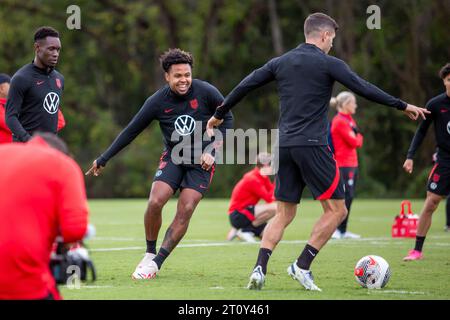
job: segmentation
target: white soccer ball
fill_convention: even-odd
[[[360,259],[357,263],[355,267],[354,272],[356,280],[362,287],[372,289],[379,289],[385,287],[389,280],[391,275],[391,271],[389,265],[386,260],[379,256],[373,255],[369,255]]]

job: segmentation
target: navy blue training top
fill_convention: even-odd
[[[327,145],[327,113],[334,83],[338,81],[354,92],[372,101],[402,110],[406,109],[407,103],[390,95],[361,78],[343,61],[335,57],[326,54],[316,46],[312,44],[303,43],[281,56],[273,59],[260,68],[255,70],[240,82],[225,99],[223,104],[216,109],[215,117],[220,119],[247,94],[251,91],[272,81],[276,80],[280,103],[279,132],[279,147],[300,146],[308,146]]]

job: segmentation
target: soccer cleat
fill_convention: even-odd
[[[226,239],[227,241],[231,241],[235,238],[237,237],[238,230],[235,228],[231,228],[227,235]]]
[[[342,236],[342,238],[347,239],[357,239],[361,238],[361,236],[357,234],[356,234],[346,231]]]
[[[407,261],[420,260],[424,257],[423,256],[422,252],[418,251],[413,249],[409,251],[407,256],[403,258],[403,261]]]
[[[246,242],[255,243],[257,242],[254,237],[254,234],[251,232],[245,232],[240,229],[237,232],[237,237],[238,237],[242,240]]]
[[[153,260],[154,259],[156,255],[151,253],[145,253],[144,257],[138,265],[132,275],[132,279],[136,280],[149,279],[155,278],[157,273],[159,272],[159,268]]]
[[[287,270],[288,273],[293,279],[298,281],[306,290],[317,291],[322,291],[318,286],[314,284],[314,278],[311,271],[310,270],[306,270],[300,269],[297,265],[295,261],[294,263],[289,266]]]
[[[332,235],[331,238],[334,239],[342,239],[343,236],[341,232],[337,229],[336,229]]]
[[[250,278],[249,282],[247,286],[247,289],[252,290],[260,290],[263,288],[265,281],[265,276],[263,272],[262,271],[262,267],[260,266],[256,266],[250,276]]]

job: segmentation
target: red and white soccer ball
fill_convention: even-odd
[[[370,289],[380,289],[386,286],[389,280],[391,275],[391,271],[389,265],[386,260],[379,256],[373,255],[369,255],[360,259],[357,263],[355,267],[354,272],[356,280],[362,287]]]

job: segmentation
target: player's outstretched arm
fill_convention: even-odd
[[[430,111],[424,108],[421,108],[410,104],[409,103],[404,111],[403,111],[410,119],[415,120],[416,120],[420,117],[425,120],[426,119],[426,115],[424,114],[430,114]]]
[[[99,165],[97,165],[97,160],[94,160],[92,165],[90,169],[86,172],[85,171],[85,175],[88,175],[99,176],[102,171],[104,167]]]
[[[403,167],[403,168],[407,173],[411,174],[413,171],[413,161],[412,159],[408,159],[404,162]]]

